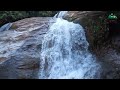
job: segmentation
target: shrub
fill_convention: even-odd
[[[26,18],[31,17],[50,17],[54,16],[57,12],[58,11],[0,11],[0,26],[1,26],[6,23],[15,21]]]

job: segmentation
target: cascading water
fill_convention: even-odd
[[[96,77],[96,73],[97,73],[100,67],[100,65],[96,63],[96,61],[94,57],[89,53],[88,48],[89,45],[86,39],[84,30],[81,25],[73,23],[74,22],[69,22],[66,20],[62,19],[62,17],[66,12],[63,11],[59,13],[63,13],[60,15],[59,14],[57,19],[56,17],[56,22],[51,25],[49,30],[47,34],[44,37],[44,39],[42,43],[41,58],[40,57],[41,62],[40,73],[39,78],[42,79],[86,79],[99,78],[99,76]]]
[[[2,31],[9,30],[13,23],[8,23],[0,27],[0,31]]]
[[[56,18],[61,18],[68,12],[66,11],[61,11],[54,16]]]

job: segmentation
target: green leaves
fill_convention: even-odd
[[[0,11],[0,26],[8,22],[11,22],[26,18],[31,17],[48,17],[53,16],[58,12],[56,11]]]
[[[94,32],[96,32],[101,29],[100,28],[99,26],[93,26],[94,30]]]

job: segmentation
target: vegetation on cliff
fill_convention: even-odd
[[[58,11],[0,11],[0,26],[1,26],[6,23],[11,22],[12,22],[22,19],[30,17],[50,17],[54,16],[57,12]]]
[[[108,37],[109,33],[109,28],[108,30],[109,27],[107,25],[107,19],[108,15],[113,11],[107,11],[108,12],[98,14],[96,15],[91,16],[87,15],[89,16],[87,17],[82,18],[82,23],[81,23],[84,28],[85,28],[86,32],[86,36],[90,38],[87,38],[92,47],[91,48],[97,49],[103,47],[103,45],[109,44],[109,39],[111,38]],[[117,17],[118,15],[118,19],[119,19],[120,13],[119,11],[114,11],[113,12]]]

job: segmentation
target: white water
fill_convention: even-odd
[[[61,11],[54,16],[56,18],[61,18],[69,11]]]
[[[69,22],[66,20],[62,19],[62,17],[65,13],[63,10],[63,14],[59,15],[58,14],[59,18],[57,18],[56,22],[52,24],[48,32],[45,36],[42,45],[41,56],[40,61],[41,59],[41,65],[39,78],[42,79],[87,79],[96,78],[96,74],[100,67],[99,64],[97,64],[94,57],[89,53],[88,48],[89,45],[86,39],[84,30],[81,25],[77,24],[72,23],[74,22]],[[98,76],[97,78],[99,78]]]
[[[0,31],[2,31],[9,30],[12,25],[12,23],[8,23],[0,27]]]

